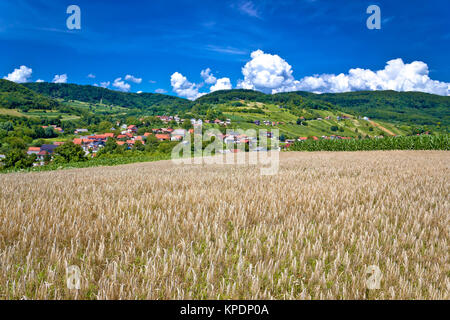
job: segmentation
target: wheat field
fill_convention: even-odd
[[[341,152],[281,153],[279,173],[272,176],[261,176],[256,166],[176,165],[169,161],[118,166],[35,173],[17,173],[0,176],[0,299],[449,299],[450,279],[449,248],[449,175],[450,155],[448,151]],[[76,265],[81,271],[81,288],[69,290],[66,284],[66,267]],[[382,275],[379,290],[368,290],[366,268],[370,265],[378,266]]]

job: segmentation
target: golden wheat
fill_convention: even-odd
[[[272,176],[261,176],[257,166],[175,165],[168,161],[121,166],[23,174],[0,175],[0,299],[368,299],[449,299],[449,151],[393,151],[389,152],[328,153],[282,153],[279,174]],[[81,290],[69,290],[66,285],[66,268],[71,265],[79,266],[82,274]],[[382,273],[380,290],[366,289],[366,268],[369,264],[378,266]]]

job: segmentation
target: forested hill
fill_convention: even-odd
[[[56,101],[47,98],[55,98],[67,100],[75,100],[95,104],[101,102],[107,105],[112,105],[145,111],[150,111],[154,114],[164,113],[173,114],[191,110],[194,105],[210,108],[218,104],[232,104],[236,101],[260,102],[281,105],[291,109],[314,109],[342,111],[385,121],[419,125],[439,125],[445,127],[450,126],[450,97],[441,96],[418,92],[366,91],[343,93],[316,94],[308,92],[297,92],[281,93],[273,95],[251,90],[232,90],[218,91],[205,95],[193,102],[186,99],[168,95],[149,93],[126,93],[88,85],[41,83],[29,83],[22,85],[17,85],[3,79],[0,83],[0,103],[7,108],[26,107],[36,101],[34,108],[46,109],[53,108]]]
[[[436,95],[418,92],[372,91],[366,91],[343,93],[316,94],[308,92],[297,92],[281,93],[272,95],[250,90],[230,90],[226,91],[217,91],[199,98],[196,103],[224,103],[228,101],[239,100],[243,100],[257,102],[287,104],[293,104],[301,107],[315,109],[337,109],[380,120],[400,122],[409,124],[428,125],[436,125],[440,123],[444,126],[450,126],[450,97]]]
[[[440,123],[446,126],[450,125],[450,97],[418,92],[375,91],[362,91],[358,92],[327,94],[315,94],[307,92],[297,92],[295,93],[310,100],[329,102],[337,106],[346,111],[352,111],[373,118],[382,120],[403,122],[411,124],[435,124]]]
[[[19,109],[25,111],[28,109],[33,108],[48,110],[56,108],[60,105],[58,102],[50,98],[43,95],[39,94],[32,90],[24,86],[4,79],[0,79],[0,107],[8,109]]]
[[[87,85],[67,84],[43,83],[26,83],[25,86],[34,91],[52,98],[58,98],[66,100],[76,100],[89,103],[100,103],[124,107],[132,109],[140,109],[144,110],[153,109],[156,111],[163,109],[168,112],[178,110],[189,110],[192,106],[192,102],[188,100],[172,96],[153,93],[130,93],[115,91],[99,87]]]

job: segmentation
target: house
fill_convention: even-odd
[[[104,136],[106,136],[108,138],[114,138],[115,134],[114,136],[114,133],[105,133]]]
[[[183,140],[183,136],[179,135],[172,135],[171,140],[172,141],[179,141]]]
[[[163,141],[169,141],[171,138],[169,134],[156,134],[155,136],[158,140]]]
[[[128,132],[131,133],[137,133],[138,129],[137,126],[133,125],[131,125],[127,127]]]
[[[27,152],[28,156],[29,155],[33,154],[38,155],[38,154],[41,150],[41,148],[39,147],[29,147],[28,151]]]
[[[300,137],[299,136],[298,141],[305,141],[309,138],[305,137]]]
[[[50,155],[50,153],[44,150],[40,151],[37,155],[37,156],[36,160],[42,162],[44,161],[46,156]]]
[[[144,137],[148,137],[148,136],[152,135],[152,133],[146,132],[145,134],[144,132]]]
[[[84,129],[83,128],[79,129],[76,129],[74,132],[75,134],[86,133],[88,132],[88,129]]]
[[[177,129],[172,132],[173,137],[174,135],[176,136],[180,136],[184,137],[186,134],[186,130],[184,129]]]

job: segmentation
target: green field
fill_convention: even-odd
[[[262,123],[264,120],[283,123],[276,126],[280,131],[280,133],[292,138],[314,136],[320,136],[333,134],[342,136],[355,137],[373,137],[383,135],[389,136],[396,135],[403,135],[410,132],[411,127],[404,125],[396,125],[382,121],[366,121],[346,113],[336,111],[324,110],[314,110],[313,115],[323,120],[308,120],[306,125],[298,125],[297,120],[299,117],[293,114],[288,110],[273,104],[268,104],[256,102],[240,102],[246,106],[238,107],[231,107],[225,104],[220,105],[216,108],[222,111],[225,117],[229,118],[232,122],[232,126],[243,129],[260,129],[265,128],[269,129],[273,126],[267,126]],[[311,110],[303,110],[305,116],[312,116]],[[346,116],[350,118],[348,119],[337,121],[337,116]],[[262,121],[260,126],[256,125],[252,122],[256,120]],[[338,131],[332,132],[330,127],[337,127]],[[326,117],[332,117],[328,121]],[[256,110],[260,112],[250,112]]]

